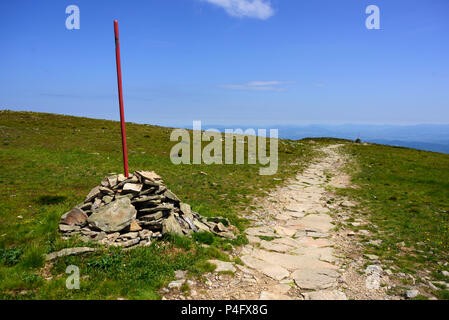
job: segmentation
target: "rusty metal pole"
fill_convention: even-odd
[[[118,21],[114,20],[115,43],[116,53],[117,80],[118,84],[119,105],[120,109],[121,132],[122,140],[122,147],[124,167],[124,176],[129,177],[127,153],[126,137],[125,124],[124,115],[123,100],[122,85],[121,68],[120,53],[119,38]]]

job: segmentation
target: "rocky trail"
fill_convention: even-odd
[[[255,299],[310,300],[383,299],[399,298],[386,295],[389,280],[376,258],[364,256],[356,240],[357,234],[345,228],[335,228],[339,222],[343,222],[348,219],[352,209],[356,204],[337,196],[332,190],[350,186],[350,177],[342,171],[347,157],[339,151],[340,145],[323,146],[318,150],[320,155],[311,165],[282,187],[275,190],[266,198],[261,200],[262,208],[245,217],[252,221],[252,226],[245,231],[249,240],[248,245],[235,249],[230,258],[239,257],[244,265],[228,262],[210,261],[218,266],[214,273],[206,274],[207,281],[203,283],[197,280],[186,280],[183,273],[177,273],[177,279],[161,290],[164,299]],[[181,286],[186,281],[190,284],[190,295],[184,295],[180,290],[172,290]],[[357,223],[362,225],[367,223],[359,219]]]

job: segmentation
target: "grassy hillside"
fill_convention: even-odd
[[[156,289],[173,277],[173,271],[178,268],[188,269],[197,274],[208,268],[204,261],[207,257],[223,255],[222,251],[228,249],[230,245],[216,239],[213,246],[207,250],[188,240],[175,239],[163,245],[126,252],[112,252],[100,253],[85,257],[72,257],[58,260],[54,266],[41,269],[44,264],[41,255],[62,248],[77,245],[68,241],[61,241],[57,232],[58,221],[61,215],[83,200],[92,187],[97,186],[104,176],[111,172],[122,172],[122,163],[120,127],[118,122],[41,113],[0,111],[0,181],[2,188],[0,195],[0,296],[5,298],[115,298],[119,296],[127,298],[157,298]],[[249,209],[255,197],[262,196],[268,190],[303,168],[312,156],[310,143],[282,140],[279,144],[279,169],[277,174],[272,176],[259,176],[259,165],[173,165],[169,158],[170,148],[176,143],[168,141],[172,129],[160,127],[127,123],[127,134],[130,170],[153,170],[160,174],[169,188],[196,211],[205,216],[225,216],[241,229],[245,227],[245,221],[237,218],[237,214]],[[81,274],[90,276],[84,279],[80,290],[66,290],[64,268],[71,263],[80,266]],[[246,239],[240,238],[232,244],[242,243]],[[43,279],[53,277],[51,282]]]
[[[87,245],[76,240],[62,241],[57,231],[58,222],[61,215],[83,200],[87,193],[110,172],[122,172],[120,129],[118,122],[40,113],[0,111],[0,181],[2,185],[0,196],[0,299],[115,299],[119,297],[131,299],[158,299],[157,289],[174,278],[174,270],[187,269],[194,277],[212,269],[205,261],[212,257],[227,260],[231,247],[245,243],[243,236],[233,241],[226,241],[216,238],[194,240],[172,237],[148,247],[125,251],[111,249],[84,256],[61,258],[50,264],[45,264],[41,255],[66,247]],[[449,217],[449,155],[388,146],[355,144],[339,140],[352,161],[348,169],[357,188],[343,189],[341,193],[357,200],[361,205],[354,209],[354,220],[362,216],[371,222],[371,236],[364,236],[365,252],[378,255],[385,266],[401,279],[405,288],[414,285],[434,283],[434,287],[428,289],[441,298],[449,298],[449,293],[440,280],[449,283],[441,271],[449,271],[448,259]],[[279,172],[272,176],[259,176],[259,165],[173,165],[169,158],[170,149],[176,143],[168,141],[172,128],[127,123],[130,170],[153,170],[162,176],[169,188],[203,216],[225,216],[242,231],[247,223],[236,216],[258,205],[257,198],[303,169],[315,155],[311,147],[337,142],[335,139],[314,139],[316,143],[311,145],[307,140],[295,141],[279,140]],[[66,267],[73,264],[79,266],[82,277],[80,290],[66,290]],[[383,240],[380,245],[369,244],[368,240]]]
[[[449,292],[444,284],[437,282],[442,281],[449,283],[449,277],[445,277],[441,271],[449,271],[449,155],[404,148],[379,145],[347,144],[345,148],[355,161],[349,170],[353,178],[353,183],[361,188],[344,190],[344,193],[357,199],[361,204],[356,215],[364,215],[372,222],[371,233],[365,240],[382,240],[381,245],[366,244],[367,253],[377,254],[384,264],[400,277],[404,286],[423,284],[427,286],[431,280],[438,289],[431,287],[427,290],[440,298],[449,299]]]

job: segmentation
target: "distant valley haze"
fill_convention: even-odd
[[[276,125],[264,127],[252,126],[243,126],[233,125],[229,126],[215,125],[217,126],[204,124],[202,129],[207,129],[212,128],[220,130],[241,128],[243,130],[250,128],[259,129],[257,128],[275,129],[279,129],[279,138],[295,140],[305,138],[310,138],[325,137],[355,140],[359,138],[364,142],[383,144],[395,146],[400,146],[434,152],[449,153],[449,124],[429,124],[407,125],[379,125],[357,124],[345,124],[337,125],[323,124],[301,125]]]

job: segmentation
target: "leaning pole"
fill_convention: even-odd
[[[122,84],[121,70],[120,53],[119,38],[118,21],[114,19],[115,46],[116,52],[116,58],[117,78],[118,88],[119,104],[120,112],[121,130],[122,144],[122,148],[124,167],[124,176],[129,177],[128,163],[127,154],[126,135],[124,115],[123,99]]]

